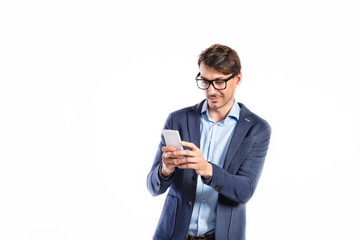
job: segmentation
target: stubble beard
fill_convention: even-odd
[[[222,109],[223,107],[227,106],[230,102],[234,101],[234,94],[231,94],[226,98],[225,94],[219,93],[211,95],[209,95],[207,96],[208,100],[208,106],[213,110],[218,111]],[[214,102],[211,101],[210,98],[219,98],[219,100]]]

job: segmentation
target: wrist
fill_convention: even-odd
[[[161,167],[161,168],[160,172],[162,177],[167,178],[174,172],[166,168],[166,165],[164,168],[164,163]]]
[[[205,174],[202,176],[207,180],[209,180],[212,176],[212,166],[211,164],[207,162],[207,166]]]

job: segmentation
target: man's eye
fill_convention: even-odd
[[[224,81],[220,80],[213,82],[218,85],[220,85],[224,83]]]

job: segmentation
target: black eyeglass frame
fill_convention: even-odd
[[[201,79],[197,78],[199,77],[201,73],[199,72],[196,77],[195,79],[197,83],[198,88],[202,90],[206,90],[209,89],[210,85],[211,85],[215,88],[213,89],[219,90],[223,90],[227,88],[227,82],[235,77],[237,74],[236,72],[232,74],[229,78],[225,79],[217,79],[213,80]],[[225,87],[220,89],[215,87],[214,81],[224,81],[225,83]],[[198,82],[199,81],[205,81],[209,83],[207,88],[200,88]]]

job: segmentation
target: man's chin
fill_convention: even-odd
[[[208,102],[208,104],[209,108],[214,109],[218,109],[222,106],[218,103],[220,102]]]

